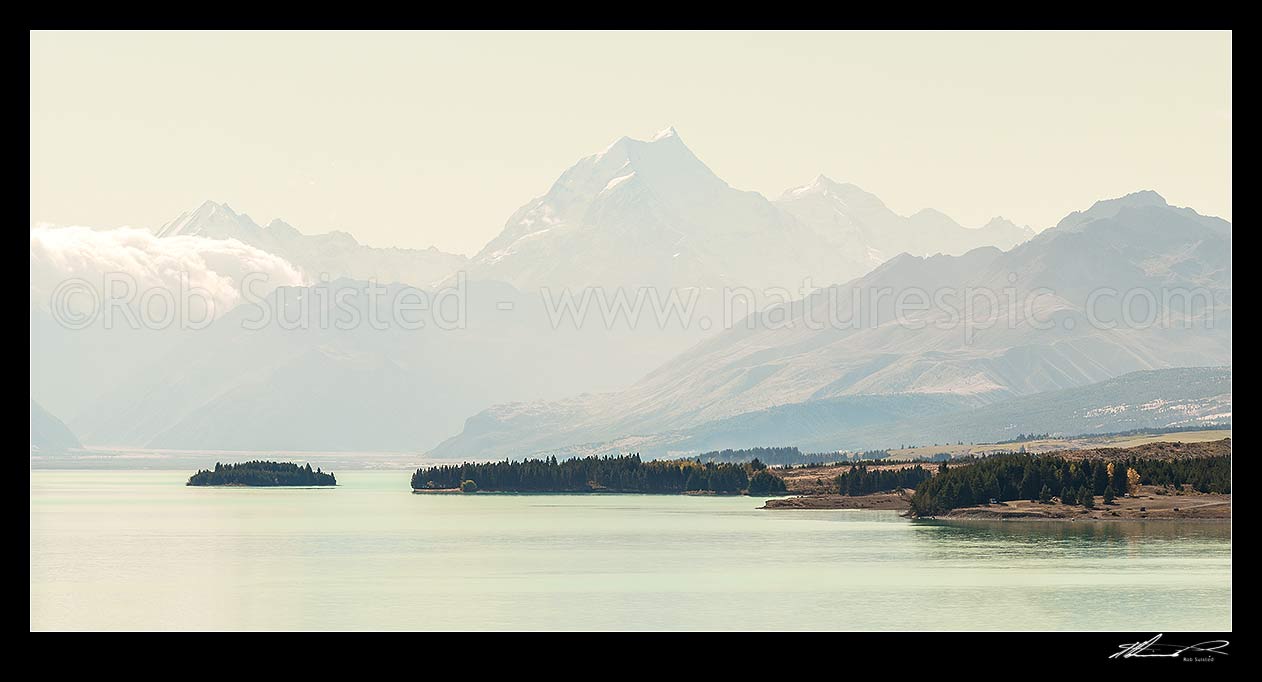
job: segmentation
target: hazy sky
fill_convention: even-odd
[[[371,245],[429,246],[471,254],[496,234],[515,208],[546,191],[562,170],[623,135],[644,138],[672,124],[689,147],[729,184],[773,197],[822,173],[872,191],[901,214],[932,206],[973,227],[998,214],[1041,229],[1098,199],[1147,188],[1203,213],[1231,218],[1231,33],[265,33],[35,33],[31,34],[31,222],[154,227],[208,198],[226,202],[261,223],[279,216],[309,234],[342,228]]]

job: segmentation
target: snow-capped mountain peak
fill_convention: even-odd
[[[820,194],[828,192],[830,187],[834,187],[838,184],[822,174],[816,177],[813,181],[807,184],[785,190],[781,196],[781,200],[785,200],[812,194]]]
[[[808,276],[829,280],[860,274],[860,266],[827,245],[759,194],[733,189],[692,153],[672,126],[643,141],[624,136],[598,154],[582,158],[557,179],[547,193],[522,207],[509,219],[501,233],[474,258],[471,276],[507,281],[519,287],[552,286],[674,285],[717,288],[731,283],[786,286]]]
[[[359,244],[351,234],[341,231],[312,235],[305,234],[283,220],[274,218],[262,228],[246,214],[236,212],[227,204],[207,200],[193,210],[185,212],[156,231],[158,237],[199,236],[211,239],[234,239],[285,258],[312,279],[320,275],[378,280],[385,283],[400,282],[425,287],[435,284],[454,272],[468,260],[464,256],[444,253],[435,249],[379,249]]]
[[[883,257],[905,252],[920,255],[931,255],[936,253],[961,254],[979,246],[992,245],[1006,249],[1033,236],[1033,231],[1005,223],[993,223],[982,229],[965,228],[942,212],[931,208],[921,210],[910,216],[898,215],[876,196],[853,184],[837,182],[821,174],[811,183],[787,190],[777,202],[779,206],[829,241],[834,247],[861,257],[870,264],[878,264]]]
[[[220,239],[237,238],[246,241],[256,236],[261,228],[246,214],[237,214],[228,204],[207,200],[193,210],[181,213],[178,217],[162,226],[157,232],[158,237],[184,236],[201,236]]]
[[[789,189],[781,194],[778,203],[792,202],[796,199],[812,197],[818,202],[825,201],[844,212],[861,212],[870,214],[883,213],[894,215],[878,197],[851,183],[837,181],[821,173],[810,183]],[[851,214],[851,218],[857,217]]]
[[[989,245],[958,255],[897,255],[865,276],[749,318],[755,325],[736,325],[696,344],[622,392],[534,407],[526,415],[496,407],[469,420],[465,433],[444,443],[431,455],[453,457],[475,452],[481,457],[523,456],[581,444],[595,444],[654,434],[672,438],[684,433],[732,434],[744,442],[787,442],[846,411],[839,410],[826,419],[776,416],[776,409],[806,410],[832,400],[885,400],[930,396],[985,402],[1087,386],[1128,372],[1197,365],[1231,364],[1231,224],[1187,209],[1157,205],[1151,196],[1140,196],[1138,203],[1069,231],[1050,230],[1006,252]],[[1015,301],[1028,312],[993,325],[996,307],[973,313],[950,304],[929,306],[923,314],[874,303],[870,293],[887,290],[894,301],[905,291],[988,291]],[[1091,320],[1121,320],[1119,303],[1099,303],[1094,293],[1107,289],[1147,292],[1162,309],[1148,312],[1156,319],[1185,320],[1172,324],[1142,323],[1105,328]],[[1202,301],[1163,299],[1159,291],[1196,285],[1207,294]],[[854,325],[806,324],[843,310]],[[975,234],[1013,227],[1008,221],[994,220],[987,229],[959,230]],[[956,410],[962,402],[933,409]],[[896,411],[888,419],[906,419]]]
[[[266,225],[265,229],[268,231],[278,235],[285,235],[291,237],[300,237],[302,233],[286,222],[280,219],[274,219]]]
[[[673,126],[668,126],[668,127],[659,131],[652,136],[651,141],[657,141],[669,138],[673,138],[678,139],[678,134],[676,130]]]
[[[774,204],[758,193],[733,189],[692,153],[672,126],[645,140],[622,136],[599,153],[582,158],[557,179],[547,193],[522,206],[473,260],[471,276],[507,281],[518,287],[671,284],[718,288],[728,284],[788,286],[805,280],[839,282],[861,275],[886,257],[906,251],[917,254],[962,253],[985,244],[1008,248],[1032,235],[1018,229],[965,229],[940,212],[929,209],[910,217],[898,216],[876,196],[852,184],[839,182],[821,174],[808,184],[788,190]]]
[[[646,141],[625,136],[621,137],[601,153],[581,160],[558,180],[556,184],[561,184],[569,176],[571,180],[581,177],[585,169],[598,176],[611,173],[610,179],[623,175],[628,171],[638,171],[652,180],[679,179],[685,177],[702,178],[727,186],[692,153],[672,127],[658,132]]]

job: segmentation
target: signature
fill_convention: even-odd
[[[1230,643],[1226,640],[1211,640],[1191,645],[1178,645],[1158,643],[1163,635],[1159,634],[1146,641],[1119,645],[1119,650],[1111,655],[1109,659],[1126,658],[1178,658],[1189,652],[1194,653],[1229,655],[1223,649]]]

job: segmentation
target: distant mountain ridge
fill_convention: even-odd
[[[307,236],[279,218],[263,226],[224,203],[207,201],[156,229],[158,237],[189,235],[218,239],[235,239],[285,258],[303,271],[312,283],[321,275],[434,287],[464,270],[470,278],[508,282],[518,289],[602,287],[749,288],[758,295],[770,288],[787,290],[796,297],[804,285],[818,287],[848,281],[903,251],[916,255],[959,254],[984,244],[1007,248],[1035,234],[1000,217],[977,229],[964,228],[938,210],[926,209],[906,218],[895,214],[876,197],[855,186],[819,176],[813,183],[786,191],[778,201],[770,201],[757,192],[733,189],[692,153],[672,127],[642,141],[623,136],[601,152],[579,160],[556,180],[548,192],[522,206],[472,259],[431,249],[376,248],[360,244],[346,231]]]
[[[672,128],[644,141],[623,137],[599,154],[585,157],[561,175],[546,194],[526,204],[509,219],[502,232],[485,246],[470,262],[470,277],[501,280],[525,290],[541,287],[639,287],[718,288],[726,286],[799,288],[805,276],[834,282],[833,277],[847,277],[867,267],[864,260],[828,247],[817,235],[757,193],[736,190],[718,177],[691,152]]]
[[[909,217],[897,215],[875,196],[852,184],[837,182],[821,174],[810,184],[788,190],[775,202],[837,247],[850,252],[866,252],[873,266],[901,253],[928,257],[940,253],[954,255],[985,246],[993,246],[1006,250],[1033,237],[1036,233],[1031,228],[1019,226],[1002,217],[996,217],[981,228],[973,229],[963,227],[941,212],[931,209],[922,210]]]
[[[147,447],[182,450],[379,451],[404,452],[429,448],[459,429],[466,417],[502,399],[560,398],[598,385],[606,390],[621,386],[675,352],[680,341],[670,330],[551,327],[538,295],[527,294],[501,282],[473,281],[465,284],[464,328],[438,328],[433,318],[419,317],[422,326],[402,327],[390,311],[404,295],[433,297],[436,293],[396,283],[372,289],[362,280],[340,279],[303,286],[278,288],[266,298],[271,317],[262,328],[247,327],[246,322],[259,319],[260,312],[248,304],[233,309],[210,325],[154,350],[143,371],[130,372],[108,383],[104,393],[70,418],[74,428],[90,445]],[[153,341],[157,333],[116,336],[104,340]],[[352,314],[365,323],[338,326]],[[367,324],[370,314],[385,325],[380,329]],[[309,322],[290,326],[282,318]],[[627,358],[610,364],[610,354]]]
[[[284,295],[333,307],[321,294],[343,276],[361,294],[366,280],[405,283],[431,293],[464,271],[470,283],[470,327],[455,333],[268,329],[246,334],[239,328],[244,306],[197,333],[113,335],[103,341],[144,343],[134,369],[91,373],[106,380],[75,388],[88,398],[65,403],[69,422],[90,444],[225,449],[433,450],[435,454],[484,457],[684,434],[698,440],[718,426],[755,437],[749,425],[778,410],[795,414],[792,428],[811,434],[822,414],[852,432],[899,414],[914,418],[1100,382],[1134,371],[1231,362],[1231,224],[1167,203],[1151,191],[1098,202],[1039,234],[998,217],[981,228],[965,228],[936,210],[901,217],[861,188],[822,176],[773,200],[728,186],[691,152],[672,128],[645,141],[622,137],[603,152],[583,158],[510,218],[501,233],[471,259],[433,250],[368,248],[342,232],[306,236],[279,219],[261,226],[224,204],[208,202],[158,229],[161,241],[187,235],[237,240],[281,257],[306,273],[309,286],[284,287]],[[699,287],[713,306],[718,287],[785,287],[794,301],[774,303],[727,330],[663,327],[650,320],[636,327],[607,329],[591,318],[581,330],[552,329],[543,313],[538,287]],[[912,290],[1053,291],[1035,307],[1054,327],[981,324],[986,316],[1011,312],[1005,301],[950,328],[939,328],[940,311],[912,312],[913,329],[897,322],[891,300],[852,304],[852,294]],[[1155,292],[1166,286],[1201,287],[1212,294],[1207,311],[1177,304],[1166,311],[1193,324],[1213,316],[1213,330],[1101,328],[1089,324],[1082,300],[1093,291],[1109,287]],[[73,335],[32,309],[32,357],[50,365],[78,344],[101,344],[102,336]],[[33,378],[32,394],[47,402],[78,377]],[[810,325],[832,314],[861,320],[857,327]],[[806,280],[819,289],[800,299]],[[1116,302],[1101,309],[1116,318]]]
[[[470,263],[471,277],[504,280],[523,290],[538,287],[623,287],[656,286],[711,289],[724,287],[783,288],[797,294],[807,280],[815,287],[848,281],[904,250],[917,254],[962,253],[981,244],[1007,248],[1035,234],[999,218],[980,230],[963,228],[942,213],[927,210],[908,218],[896,215],[877,198],[852,185],[841,185],[821,176],[813,184],[789,191],[775,203],[757,193],[732,188],[695,156],[672,127],[645,141],[622,137],[601,153],[583,158],[563,173],[546,194],[522,206]]]
[[[77,438],[63,422],[39,405],[35,400],[30,399],[30,448],[31,452],[54,453],[82,447]]]
[[[1167,205],[1153,193],[1139,193],[1093,206],[1078,217],[1005,252],[989,246],[958,256],[897,256],[859,279],[762,312],[684,352],[623,392],[570,399],[553,404],[501,405],[470,418],[463,433],[434,449],[435,456],[459,456],[476,451],[489,456],[534,451],[700,428],[709,423],[779,406],[856,396],[912,394],[968,397],[986,402],[1096,383],[1133,371],[1231,362],[1231,223]],[[939,309],[916,310],[900,319],[893,301],[907,291],[994,292],[995,302],[953,322]],[[1171,300],[1159,311],[1173,322],[1168,325],[1118,325],[1124,291],[1162,302],[1168,292],[1181,290],[1201,292],[1197,298]],[[876,290],[892,293],[870,306],[863,299]],[[811,325],[829,319],[854,320],[856,324]],[[1094,292],[1116,291],[1112,298],[1093,298]],[[998,295],[1011,290],[1013,303]]]
[[[1231,368],[1193,367],[1133,372],[1098,383],[994,401],[975,401],[963,396],[920,394],[857,395],[784,405],[722,419],[678,431],[563,447],[538,453],[557,456],[589,456],[634,451],[648,457],[672,457],[725,448],[792,445],[806,452],[856,451],[892,448],[906,443],[999,442],[1030,432],[1072,435],[1232,423]]]
[[[226,204],[206,201],[196,209],[185,212],[155,231],[159,238],[186,235],[220,239],[235,239],[285,258],[303,271],[311,282],[326,274],[329,278],[348,277],[390,283],[399,282],[426,287],[444,279],[463,266],[468,260],[465,256],[446,253],[431,247],[427,249],[380,248],[359,244],[350,233],[337,231],[316,235],[305,235],[281,219],[273,220],[265,226],[259,226],[246,214],[236,212]]]

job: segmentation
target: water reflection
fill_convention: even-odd
[[[1125,543],[1148,540],[1165,541],[1205,541],[1220,542],[1231,537],[1231,523],[1150,520],[1148,521],[1098,522],[969,520],[968,520],[919,520],[912,523],[918,526],[937,527],[943,539],[966,540],[992,539],[1007,542],[1037,542],[1053,539],[1061,540],[1080,539],[1098,543],[1102,542]]]
[[[30,584],[31,629],[545,629],[794,630],[1123,629],[1229,629],[1231,624],[1231,525],[1159,521],[1106,523],[909,521],[893,511],[843,510],[768,512],[749,498],[666,496],[411,495],[400,472],[347,472],[335,491],[185,488],[186,472],[31,472]],[[1130,608],[1095,608],[1109,602]]]
[[[1059,556],[1116,554],[1126,556],[1159,555],[1174,551],[1186,552],[1190,546],[1199,546],[1212,553],[1224,553],[1230,557],[1231,523],[1177,521],[1093,522],[965,520],[924,520],[911,522],[918,532],[917,537],[926,541],[919,547],[931,559],[948,558],[961,555],[1001,557],[1055,555]]]

